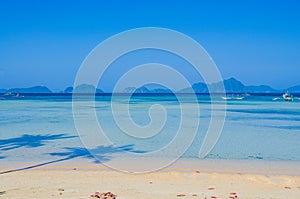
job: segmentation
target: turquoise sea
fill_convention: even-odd
[[[216,101],[211,102],[208,95],[197,95],[197,102],[192,101],[188,95],[183,97],[180,103],[174,95],[146,95],[132,96],[128,104],[122,95],[118,96],[111,102],[111,96],[107,95],[96,96],[94,106],[82,106],[84,111],[95,110],[99,124],[110,141],[111,145],[106,145],[97,141],[94,134],[96,130],[87,122],[85,127],[86,131],[78,133],[74,123],[72,108],[72,95],[25,95],[24,98],[8,98],[0,101],[0,163],[21,162],[65,161],[78,158],[94,162],[109,161],[123,152],[130,152],[134,154],[150,153],[164,148],[175,136],[181,120],[181,108],[191,109],[196,108],[195,104],[200,107],[199,117],[200,121],[196,136],[192,138],[192,143],[181,157],[186,158],[197,159],[203,140],[211,119],[211,103],[224,103],[220,95]],[[263,160],[300,161],[300,101],[297,97],[293,102],[277,101],[272,100],[276,95],[252,95],[240,100],[226,102],[226,109],[215,110],[220,113],[226,111],[225,123],[222,133],[212,151],[207,155],[206,159]],[[118,117],[126,123],[128,115],[133,122],[141,127],[141,131],[136,132],[137,130],[129,125],[127,129],[135,131],[129,134],[117,125],[114,117]],[[191,139],[187,132],[186,138],[179,140],[166,151],[161,158],[174,158],[177,154],[181,143],[185,143],[185,139]],[[145,130],[151,119],[155,121],[155,116],[159,122],[162,113],[166,113],[166,119],[162,127],[152,126],[154,132],[147,134],[151,129]],[[196,118],[184,118],[191,122],[182,124],[183,131],[190,132],[191,128],[197,128],[192,122]],[[159,111],[149,115],[149,108],[154,105],[164,107],[165,112]],[[129,107],[128,111],[129,115],[124,112],[112,112],[112,102],[117,111]],[[99,154],[96,160],[90,152]],[[154,158],[158,155],[153,153]],[[85,116],[83,111],[81,116]],[[88,121],[89,117],[84,119]],[[185,117],[189,117],[188,113]]]

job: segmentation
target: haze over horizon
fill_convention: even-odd
[[[0,53],[0,88],[29,87],[39,85],[44,85],[55,91],[60,91],[73,84],[77,72],[82,62],[92,49],[101,42],[113,35],[129,29],[143,27],[160,27],[172,29],[186,34],[200,43],[215,61],[224,79],[234,77],[247,85],[269,85],[276,89],[284,89],[292,86],[299,85],[300,63],[298,52],[300,48],[300,2],[291,0],[283,1],[262,2],[257,0],[253,1],[181,1],[177,2],[167,1],[153,1],[149,2],[129,1],[87,1],[83,2],[61,1],[22,1],[15,0],[0,2]],[[152,60],[164,62],[178,69],[188,68],[188,64],[177,58],[155,52],[141,52],[119,61],[107,74],[100,87],[107,90],[111,89],[114,77],[119,75],[121,66],[127,69],[142,63],[146,63]],[[202,81],[200,77],[194,75],[193,70],[187,69],[186,75],[189,80],[194,83]]]
[[[106,90],[100,87],[95,88],[93,85],[87,84],[81,84],[77,87],[76,92],[88,93],[89,92],[93,93],[96,88],[95,93],[130,93],[134,92],[139,93],[167,93],[171,92],[180,93],[189,93],[193,91],[197,93],[210,93],[206,86],[207,86],[213,89],[212,92],[222,92],[220,89],[220,82],[213,82],[209,84],[202,81],[196,83],[192,85],[186,85],[185,87],[171,88],[159,83],[149,83],[143,84],[138,86],[125,84],[121,87],[119,87],[114,90]],[[242,82],[232,76],[231,78],[222,81],[225,88],[226,92],[233,93],[241,93],[264,94],[277,94],[281,92],[290,92],[294,94],[300,94],[300,85],[296,85],[288,88],[280,89],[273,88],[268,85],[246,85]],[[36,86],[20,88],[22,87],[14,88],[0,88],[0,93],[10,93],[8,92],[17,93],[55,93],[72,93],[74,89],[72,85],[61,90],[54,90],[50,89],[45,85],[34,85]]]

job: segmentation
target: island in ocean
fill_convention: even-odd
[[[124,89],[121,93],[135,93],[144,94],[151,93],[156,94],[163,93],[161,94],[176,93],[190,93],[205,94],[209,93],[209,88],[215,92],[222,92],[222,84],[223,84],[227,93],[235,93],[270,94],[280,93],[288,91],[292,93],[300,93],[300,85],[298,85],[281,90],[274,89],[270,86],[266,85],[257,85],[249,86],[245,85],[240,81],[234,78],[230,78],[223,81],[210,84],[206,84],[202,82],[195,83],[190,87],[179,89],[181,90],[174,91],[167,88],[158,84],[148,84],[138,88],[134,87],[128,87]],[[38,93],[43,94],[48,94],[55,93],[45,86],[33,86],[35,87],[23,88],[19,88],[3,89],[5,88],[0,89],[0,93],[19,93],[26,94],[30,93],[34,94]],[[111,93],[95,87],[93,85],[83,84],[76,87],[75,90],[71,85],[62,91],[58,92],[59,93],[69,94],[73,93],[93,93],[96,91],[97,94],[106,93]]]

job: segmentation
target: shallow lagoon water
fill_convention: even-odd
[[[86,124],[86,132],[79,134],[75,128],[72,111],[72,97],[63,95],[43,96],[26,96],[21,99],[8,99],[0,101],[0,162],[23,161],[49,161],[57,159],[74,159],[78,157],[94,161],[93,158],[85,148],[81,141],[82,136],[86,136],[90,141],[91,145],[87,147],[101,154],[101,161],[107,161],[125,151],[135,153],[147,153],[159,150],[164,147],[175,137],[180,121],[181,108],[192,109],[196,107],[187,95],[180,104],[174,95],[151,96],[135,96],[131,98],[129,105],[129,114],[133,122],[143,127],[147,126],[151,120],[149,113],[149,109],[152,105],[159,104],[165,108],[166,114],[166,121],[160,131],[146,138],[141,138],[126,134],[116,124],[112,114],[110,96],[96,96],[95,106],[84,107],[85,111],[92,109],[96,110],[98,121],[113,145],[105,146],[95,141],[91,133],[97,130]],[[299,107],[300,101],[296,100],[294,102],[272,101],[273,96],[250,96],[242,100],[227,102],[226,119],[222,133],[216,145],[206,158],[210,159],[249,160],[253,159],[262,160],[300,161],[300,111]],[[197,104],[200,108],[200,124],[192,144],[182,157],[186,158],[197,159],[201,145],[210,121],[211,113],[210,98],[206,96],[198,96]],[[162,157],[153,158],[173,158],[178,152],[178,147],[188,140],[178,140],[174,146]],[[124,96],[119,96],[113,102],[117,109],[127,105]],[[183,125],[187,132],[198,127],[191,122]],[[118,112],[117,117],[123,118],[129,116],[124,112]],[[158,111],[153,117],[163,118]],[[214,103],[222,103],[222,98]],[[192,139],[187,133],[186,139]],[[220,108],[217,112],[226,111]],[[141,132],[134,132],[135,136]]]

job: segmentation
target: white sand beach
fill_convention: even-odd
[[[117,198],[124,199],[141,198],[145,199],[188,198],[202,198],[200,199],[219,198],[266,199],[298,199],[300,195],[300,175],[281,175],[277,166],[277,170],[271,169],[269,173],[263,174],[264,170],[259,171],[260,165],[257,171],[247,169],[242,171],[236,168],[220,170],[216,167],[211,170],[202,168],[196,169],[196,164],[187,167],[180,163],[156,172],[140,174],[133,174],[116,171],[105,167],[101,164],[97,165],[87,165],[73,163],[62,163],[21,171],[16,171],[0,175],[0,198],[16,198],[21,199],[46,198],[74,198],[87,199],[96,192],[111,192],[117,195]],[[284,167],[280,167],[285,174]],[[228,168],[228,163],[223,166]],[[210,165],[206,162],[205,166]],[[292,166],[286,169],[292,169]]]

